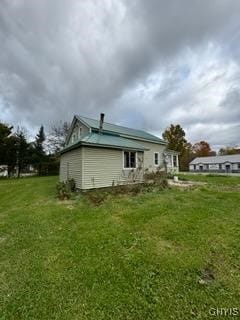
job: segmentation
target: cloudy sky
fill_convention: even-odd
[[[160,136],[163,130],[171,123],[180,123],[187,133],[187,138],[192,142],[208,140],[214,148],[224,145],[240,145],[240,0],[130,0],[10,0],[1,0],[0,11],[0,121],[28,127],[33,133],[42,123],[47,127],[59,120],[71,120],[74,114],[78,114],[98,118],[100,112],[105,112],[107,121],[147,130]]]

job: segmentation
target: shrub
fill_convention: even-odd
[[[76,189],[76,185],[74,179],[69,179],[69,180],[61,182],[58,182],[56,186],[57,194],[57,198],[60,200],[67,200],[71,198],[71,193],[75,191]]]
[[[56,186],[57,194],[57,198],[60,200],[65,200],[70,199],[71,195],[71,191],[69,187],[69,184],[66,182],[58,182]]]
[[[75,192],[76,190],[76,184],[74,179],[72,178],[68,180],[67,181],[67,182],[69,185],[71,192]]]
[[[130,184],[128,185],[127,186],[127,193],[129,194],[136,195],[142,192],[143,188],[143,185],[139,184]]]
[[[164,171],[157,170],[156,172],[146,172],[144,175],[144,179],[145,183],[149,183],[162,188],[166,188],[168,186],[167,175]]]

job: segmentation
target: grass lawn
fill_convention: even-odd
[[[12,320],[29,319],[61,319],[65,320],[86,319],[116,319],[120,320],[175,319],[206,319],[215,318],[209,315],[209,308],[239,308],[240,316],[240,178],[186,176],[190,179],[200,179],[208,184],[182,190],[174,188],[160,192],[131,196],[123,195],[114,197],[109,195],[100,206],[96,206],[84,195],[76,196],[74,200],[62,202],[56,201],[55,190],[56,177],[30,178],[15,180],[0,180],[0,319]]]

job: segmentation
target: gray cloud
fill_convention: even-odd
[[[240,124],[239,103],[239,88],[237,84],[239,80],[239,22],[240,4],[238,0],[208,1],[180,1],[138,0],[131,2],[123,0],[80,2],[76,0],[9,1],[3,0],[0,9],[0,39],[1,43],[0,62],[0,118],[5,121],[24,124],[33,128],[43,123],[47,125],[56,120],[71,119],[72,115],[77,113],[96,117],[101,110],[106,111],[108,120],[129,125],[142,127],[158,134],[171,122],[180,122],[186,129],[190,139],[201,139],[203,134],[196,129],[200,124],[207,124],[213,128],[213,134],[207,136],[213,144],[218,144],[213,137],[220,125],[230,126],[228,137],[220,143],[234,143],[240,140],[239,132],[235,131],[236,139],[230,132]]]

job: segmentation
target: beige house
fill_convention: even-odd
[[[95,120],[79,116],[74,116],[69,133],[67,137],[64,149],[61,151],[60,170],[60,181],[65,181],[72,178],[75,180],[77,188],[84,190],[88,189],[105,187],[122,184],[139,182],[143,181],[143,176],[145,172],[155,171],[158,169],[178,172],[178,153],[170,150],[166,150],[166,141],[144,131],[124,127],[104,122],[104,114],[101,114],[100,120]]]

